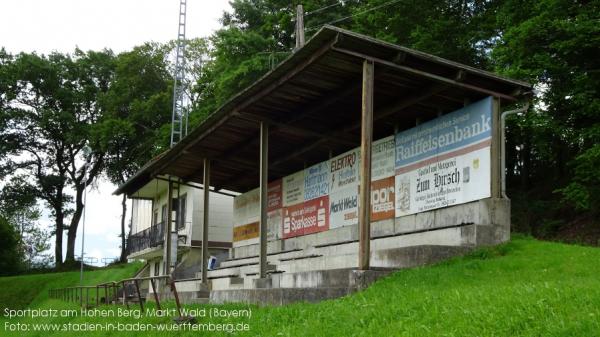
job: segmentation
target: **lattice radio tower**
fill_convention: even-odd
[[[184,88],[185,74],[185,51],[186,39],[185,35],[186,31],[186,0],[180,0],[178,32],[176,50],[176,57],[174,77],[173,107],[172,112],[171,137],[170,146],[172,147],[184,137],[187,135],[188,123],[188,115],[187,110],[184,106],[184,98],[185,92]]]

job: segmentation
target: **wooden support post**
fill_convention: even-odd
[[[172,245],[171,238],[172,226],[173,214],[172,216],[173,208],[172,202],[173,196],[173,183],[170,179],[168,183],[167,210],[167,220],[165,236],[165,247],[164,259],[165,263],[164,267],[166,275],[170,275],[171,271],[171,255]]]
[[[296,16],[296,25],[295,29],[296,45],[294,50],[297,50],[303,46],[304,46],[305,42],[304,19],[304,14],[303,7],[301,4],[297,5]]]
[[[156,288],[154,279],[150,279],[150,283],[152,290],[153,294],[156,304],[158,310],[161,310],[160,302],[159,297],[157,292],[157,288]]]
[[[118,284],[115,283],[113,286],[113,291],[114,301],[115,305],[118,304]]]
[[[138,299],[140,307],[141,312],[145,311],[144,310],[144,307],[142,298],[139,286],[138,279],[134,280],[134,283]]]
[[[491,194],[492,198],[502,198],[502,174],[501,151],[501,122],[500,103],[500,99],[494,97],[492,101],[492,121],[491,152]]]
[[[169,284],[174,297],[175,301],[179,316],[181,318],[183,317],[183,313],[181,308],[181,304],[179,298],[175,283],[173,279],[168,279]]]
[[[374,65],[372,61],[365,60],[363,64],[362,110],[361,129],[361,154],[359,202],[359,270],[369,270],[370,255],[370,219],[371,207],[370,203],[371,187],[371,156],[372,144],[373,122],[373,104],[374,82]]]
[[[203,183],[204,187],[203,214],[202,246],[202,255],[201,253],[202,263],[201,278],[202,284],[207,285],[208,283],[207,273],[209,252],[208,251],[208,245],[209,239],[208,235],[209,227],[209,210],[210,188],[210,160],[205,158],[204,161],[204,172]]]
[[[129,308],[129,304],[128,299],[126,282],[124,281],[122,282],[123,292],[123,297],[122,301],[123,305],[125,305],[128,310]]]
[[[265,122],[261,122],[260,127],[260,214],[259,243],[260,247],[259,258],[259,278],[266,278],[267,264],[267,199],[268,171],[268,126]]]

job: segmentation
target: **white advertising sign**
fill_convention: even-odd
[[[330,159],[331,185],[329,199],[330,211],[330,228],[334,228],[352,225],[357,223],[358,207],[359,157],[360,149],[357,148]]]
[[[395,164],[396,168],[395,185],[396,208],[395,215],[397,217],[485,198],[490,196],[490,159],[492,98],[487,98],[461,109],[397,134],[396,139],[396,155]]]
[[[283,178],[283,205],[284,207],[293,205],[304,202],[304,171],[299,171],[299,172]]]
[[[372,149],[371,178],[372,181],[376,181],[385,178],[394,176],[395,170],[395,141],[394,136],[390,136],[373,142]]]

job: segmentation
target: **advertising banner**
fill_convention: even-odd
[[[301,235],[310,234],[322,231],[329,229],[329,213],[328,206],[329,196],[323,196],[298,204],[286,207],[283,210],[283,238],[289,238]]]
[[[258,239],[259,231],[260,201],[260,190],[257,188],[234,198],[234,205],[233,216],[234,220],[233,237],[233,246],[236,247],[256,243]]]
[[[379,221],[394,218],[395,214],[395,180],[394,176],[384,178],[372,182],[371,189],[371,204],[372,208],[371,215],[371,221]]]
[[[330,160],[330,177],[331,181],[329,199],[330,224],[330,228],[335,228],[357,224],[358,208],[359,157],[360,149],[357,148],[337,156]]]
[[[282,185],[283,189],[283,205],[284,207],[298,204],[304,202],[304,171],[300,171],[296,173],[285,177],[284,176]]]
[[[372,171],[371,196],[371,221],[379,221],[393,218],[395,215],[395,181],[394,177],[395,173],[395,140],[393,135],[374,142],[372,149],[372,163],[371,167]]]
[[[268,226],[267,240],[269,241],[282,238],[282,228],[283,220],[282,216],[283,208],[278,209],[267,212],[267,228]]]
[[[414,128],[396,134],[395,183],[396,191],[395,217],[401,216],[490,197],[490,158],[492,98],[486,98],[459,110],[422,124]]]
[[[371,176],[372,181],[376,181],[382,179],[395,176],[395,141],[394,136],[390,136],[373,142],[372,151]]]
[[[258,242],[260,214],[260,190],[257,188],[234,198],[234,236],[233,234],[234,247],[241,246]],[[282,180],[277,180],[270,183],[267,188],[267,227],[268,231],[267,235],[269,241],[281,237],[281,230],[282,220],[281,216],[282,202]]]
[[[358,186],[350,186],[336,191],[329,196],[330,212],[330,228],[335,228],[352,225],[358,223]]]
[[[351,188],[358,187],[359,161],[360,148],[357,148],[330,159],[331,182],[330,187],[330,195],[342,189]]]
[[[268,202],[267,207],[267,223],[268,231],[267,238],[269,241],[282,238],[282,218],[283,196],[283,184],[281,178],[268,184],[267,198]]]
[[[329,166],[329,162],[327,161],[312,166],[304,170],[304,200],[306,201],[314,199],[320,197],[325,196],[329,194],[330,173]]]
[[[251,239],[258,238],[259,234],[259,222],[254,222],[249,224],[234,227],[233,236],[233,241],[238,243],[242,241],[250,240]]]
[[[283,180],[279,179],[268,184],[267,197],[268,202],[267,207],[267,211],[272,211],[283,207],[283,200],[282,181]]]

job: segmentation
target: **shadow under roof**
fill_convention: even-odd
[[[228,101],[172,148],[155,158],[115,191],[115,195],[123,193],[131,195],[159,175],[179,178],[186,182],[202,183],[204,157],[211,159],[211,187],[243,193],[259,185],[259,129],[261,120],[269,124],[269,181],[283,177],[360,145],[361,86],[363,60],[370,59],[375,65],[374,112],[374,140],[391,135],[395,128],[402,130],[414,127],[416,118],[425,121],[460,108],[467,102],[473,102],[488,96],[498,97],[503,102],[514,102],[531,93],[531,84],[505,78],[485,71],[331,26],[324,26],[305,45],[260,79]]]

